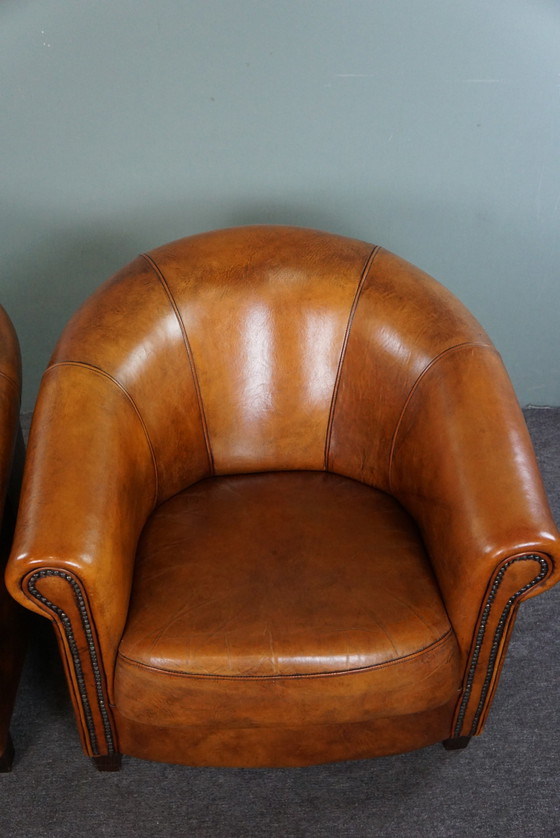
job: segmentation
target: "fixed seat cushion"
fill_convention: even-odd
[[[169,725],[262,726],[350,722],[417,712],[442,705],[456,693],[460,684],[459,651],[416,525],[399,504],[388,495],[350,479],[324,472],[278,472],[207,478],[160,505],[148,521],[139,544],[129,616],[120,647],[115,676],[115,702],[121,714],[136,721]]]

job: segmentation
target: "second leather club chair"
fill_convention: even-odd
[[[24,654],[25,638],[24,612],[9,595],[4,584],[4,568],[10,550],[16,515],[24,452],[23,440],[19,424],[21,381],[21,362],[19,344],[14,328],[4,309],[0,305],[0,774],[11,770],[14,753],[9,727]]]
[[[546,501],[526,426],[500,358],[481,326],[446,289],[401,258],[364,242],[299,228],[253,227],[203,234],[166,245],[134,260],[90,298],[65,328],[42,383],[32,426],[17,533],[9,570],[10,588],[18,600],[54,622],[84,749],[102,770],[117,769],[120,754],[192,765],[231,766],[299,765],[396,753],[443,741],[447,747],[461,747],[482,730],[495,690],[518,604],[558,581],[559,538]]]

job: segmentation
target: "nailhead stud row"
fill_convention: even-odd
[[[105,701],[102,678],[97,656],[93,635],[84,599],[80,588],[74,577],[63,571],[52,569],[46,569],[33,574],[28,583],[28,590],[31,595],[59,617],[64,629],[70,650],[92,750],[95,755],[99,755],[99,749],[97,737],[82,666],[70,619],[62,609],[41,594],[36,587],[37,580],[50,576],[56,576],[68,582],[72,589],[75,597],[88,647],[89,654],[95,682],[97,701],[102,721],[108,751],[110,755],[115,752],[113,733]]]
[[[540,573],[509,598],[503,610],[496,628],[490,652],[486,675],[482,688],[478,706],[468,735],[474,735],[477,726],[484,706],[494,671],[498,650],[509,613],[513,605],[520,597],[537,584],[545,577],[549,569],[548,562],[540,556],[533,554],[516,557],[505,563],[497,574],[488,597],[480,622],[464,692],[454,731],[454,736],[459,736],[461,731],[471,695],[473,684],[491,610],[500,586],[509,567],[516,562],[523,561],[537,561],[540,565]]]

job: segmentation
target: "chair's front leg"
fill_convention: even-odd
[[[26,575],[23,584],[23,590],[54,623],[65,667],[67,678],[85,754],[95,758],[114,757],[118,752],[115,730],[107,692],[107,681],[102,662],[91,612],[84,590],[76,576],[66,570],[51,568],[44,568]]]
[[[7,773],[11,771],[14,757],[14,749],[11,737],[8,732],[6,743],[3,751],[0,755],[0,773]]]

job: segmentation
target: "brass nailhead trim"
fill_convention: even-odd
[[[72,588],[75,596],[87,642],[89,654],[95,682],[98,706],[102,721],[109,755],[115,753],[114,740],[110,721],[106,706],[101,674],[91,628],[84,599],[79,585],[71,575],[59,570],[47,569],[36,573],[29,579],[28,588],[30,594],[59,617],[65,631],[73,662],[81,700],[92,750],[95,755],[99,755],[99,749],[92,712],[88,696],[81,662],[70,619],[64,611],[41,594],[36,587],[37,580],[49,576],[56,576],[68,582]]]
[[[477,709],[468,735],[474,735],[477,726],[483,710],[495,667],[498,650],[510,610],[517,599],[541,581],[547,574],[549,567],[548,562],[540,556],[533,554],[529,554],[511,559],[505,563],[497,574],[491,589],[481,618],[463,697],[453,735],[459,736],[465,717],[470,697],[482,646],[491,609],[506,572],[511,565],[519,561],[537,561],[540,565],[541,569],[538,575],[510,597],[505,605],[495,631],[488,662],[486,676],[483,684]]]

